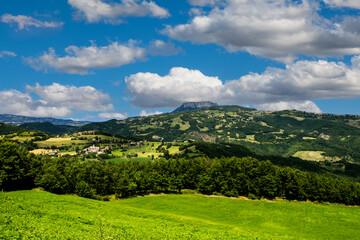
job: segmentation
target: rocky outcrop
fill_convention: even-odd
[[[195,110],[197,109],[211,107],[218,106],[218,104],[217,103],[213,103],[209,101],[204,101],[206,102],[190,102],[184,103],[179,107],[172,112],[172,113],[176,113],[188,111]]]

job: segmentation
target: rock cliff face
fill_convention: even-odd
[[[218,104],[217,103],[213,103],[209,101],[204,101],[206,102],[190,102],[184,103],[179,107],[172,112],[172,113],[176,113],[188,111],[195,110],[197,109],[211,107],[218,106]]]

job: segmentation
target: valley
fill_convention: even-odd
[[[214,106],[190,111],[85,124],[79,127],[53,124],[48,122],[38,123],[25,123],[19,126],[0,124],[0,188],[6,191],[0,193],[1,208],[0,232],[5,238],[98,239],[211,239],[215,238],[236,239],[356,239],[358,219],[357,214],[360,192],[360,167],[359,148],[360,136],[359,117],[308,113],[295,111],[268,112],[235,106]],[[341,221],[341,227],[335,229],[330,226]]]
[[[358,228],[360,209],[356,207],[347,207],[338,205],[318,204],[278,200],[270,201],[253,201],[215,196],[205,197],[189,191],[181,195],[157,195],[104,202],[67,195],[58,195],[35,190],[0,193],[1,209],[0,232],[3,239],[31,239],[35,238],[48,239],[209,239],[317,239],[357,239],[360,233]]]

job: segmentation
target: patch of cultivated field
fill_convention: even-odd
[[[239,140],[248,142],[255,143],[259,144],[259,142],[255,140],[255,135],[246,135],[246,138],[245,139],[241,139]]]
[[[161,143],[159,142],[147,142],[149,143],[145,143],[143,146],[137,147],[132,147],[125,151],[119,150],[112,151],[112,155],[119,157],[119,158],[113,160],[117,161],[121,161],[128,160],[127,156],[134,156],[136,153],[137,157],[135,158],[130,158],[132,159],[144,161],[147,160],[147,161],[152,159],[152,157],[157,158],[165,154],[156,150],[159,145],[160,147]],[[170,155],[181,153],[182,152],[178,149],[181,147],[177,146],[171,146],[168,150]],[[166,148],[166,145],[163,147]]]
[[[30,141],[31,140],[35,139],[35,137],[27,136],[17,136],[10,139],[15,141],[16,140],[20,142]]]
[[[76,137],[79,138],[86,138],[87,140],[91,140],[96,137],[105,140],[103,139],[107,140],[111,140],[115,138],[114,137],[102,135],[88,135],[84,134]]]
[[[59,154],[60,156],[69,155],[73,156],[77,154],[77,152],[75,151],[71,151],[69,152],[60,152]]]
[[[191,127],[188,121],[183,122],[179,117],[178,118],[174,118],[171,124],[171,127],[176,127],[174,126],[179,125],[180,127],[179,129],[183,131],[184,131],[190,128]]]
[[[151,157],[151,155],[160,155],[160,153],[158,153],[157,154],[156,149],[161,143],[157,142],[150,142],[143,145],[144,146],[136,147],[132,147],[127,150],[124,152],[121,150],[116,150],[112,152],[113,155],[118,156],[134,155],[137,154],[138,156],[145,157]]]
[[[55,149],[57,150],[45,149],[36,149],[28,152],[33,153],[37,155],[44,155],[54,152],[59,152],[59,150]]]
[[[73,144],[84,144],[88,142],[87,140],[70,140],[73,138],[67,137],[60,137],[58,138],[50,138],[44,141],[41,141],[35,142],[40,148],[45,147],[49,147],[54,146],[58,147],[65,146],[69,146]]]
[[[334,161],[341,160],[338,158],[333,158],[324,156],[325,152],[321,151],[298,151],[292,156],[305,160],[311,161],[315,161],[319,162],[320,161],[324,161],[328,160],[330,161]]]
[[[32,135],[36,133],[35,132],[23,132],[19,134],[15,134],[15,136],[10,139],[12,140],[16,140],[20,142],[22,142],[29,141],[34,139],[36,138]]]
[[[195,194],[173,195],[159,195],[126,199],[107,202],[103,202],[72,196],[57,195],[46,192],[28,191],[18,191],[16,192],[0,193],[0,235],[2,239],[281,239],[357,239],[360,235],[360,208],[330,205],[317,205],[310,203],[282,201],[254,201],[216,197],[208,197]]]

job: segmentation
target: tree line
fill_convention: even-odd
[[[219,194],[231,197],[244,196],[251,198],[263,198],[272,199],[279,197],[291,200],[307,200],[323,202],[341,203],[349,205],[360,205],[360,184],[345,179],[335,178],[314,173],[302,171],[288,167],[280,167],[273,164],[269,161],[262,161],[249,157],[240,158],[232,157],[213,158],[203,157],[191,159],[187,158],[169,159],[156,159],[147,163],[131,162],[116,163],[101,161],[88,162],[69,156],[54,158],[37,156],[30,154],[26,150],[11,142],[0,141],[0,188],[6,191],[22,189],[30,189],[34,187],[41,187],[47,191],[59,194],[65,194],[74,193],[83,197],[106,200],[108,195],[114,195],[118,198],[124,198],[152,193],[163,193],[180,192],[184,189],[192,189],[204,194]]]

